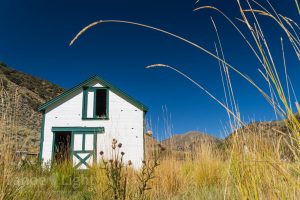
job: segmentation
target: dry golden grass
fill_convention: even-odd
[[[163,159],[155,172],[155,178],[151,180],[149,186],[151,189],[146,191],[146,195],[143,199],[261,199],[296,199],[300,198],[299,165],[297,162],[285,161],[278,158],[278,153],[273,144],[278,142],[277,137],[272,141],[262,139],[258,134],[250,134],[252,135],[243,139],[236,136],[232,139],[233,143],[225,152],[217,150],[208,145],[201,147],[193,158],[180,161],[172,157]],[[41,170],[38,165],[30,166],[19,169],[12,166],[2,163],[1,173],[0,178],[2,199],[113,199],[113,193],[109,190],[108,181],[105,170],[100,166],[95,166],[90,170],[83,172],[75,170],[68,164],[64,164],[56,166],[49,170]],[[127,194],[126,199],[139,199],[134,196],[139,184],[136,176],[141,172],[130,169],[127,172],[128,179]]]

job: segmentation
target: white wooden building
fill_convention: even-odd
[[[100,161],[100,156],[99,154],[102,150],[108,160],[111,155],[111,150],[112,140],[115,139],[122,144],[122,151],[125,152],[125,162],[131,160],[134,167],[140,167],[144,158],[144,119],[147,111],[147,107],[104,80],[98,76],[94,76],[89,79],[40,106],[39,109],[43,114],[41,131],[40,154],[40,158],[43,163],[51,163],[62,158],[71,160],[74,166],[79,169],[85,169]]]

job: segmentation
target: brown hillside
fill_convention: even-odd
[[[285,124],[289,122],[286,120],[279,120],[275,121],[255,122],[253,122],[237,130],[237,133],[243,133],[246,137],[252,134],[254,134],[258,135],[263,138],[272,138],[282,136],[289,136],[287,135],[291,134],[289,128]],[[296,118],[300,121],[300,116],[299,114],[295,114]],[[232,134],[227,137],[226,140],[231,140],[232,136]]]
[[[163,141],[161,143],[167,147],[167,149],[174,151],[191,151],[191,150],[201,146],[203,144],[215,144],[219,142],[219,141],[220,140],[215,137],[201,132],[196,131],[192,131],[182,134],[177,134]]]
[[[4,105],[0,109],[0,113],[9,112],[8,114],[12,116],[15,112],[15,116],[13,117],[13,121],[16,125],[18,131],[17,138],[19,145],[20,150],[30,150],[37,151],[39,144],[39,134],[41,126],[41,115],[38,111],[39,105],[62,93],[64,89],[56,85],[49,82],[24,73],[20,72],[9,67],[5,64],[0,62],[0,89],[5,92],[5,96],[0,96],[1,100],[6,103],[8,110],[6,109],[4,112]]]

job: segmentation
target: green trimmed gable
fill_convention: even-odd
[[[43,111],[47,109],[50,106],[60,101],[77,91],[82,89],[90,84],[95,81],[101,84],[102,86],[107,88],[127,101],[136,107],[145,112],[149,111],[148,110],[147,106],[138,101],[124,92],[106,81],[104,79],[97,75],[96,75],[92,77],[74,87],[68,90],[60,95],[41,105],[38,109],[39,111]]]

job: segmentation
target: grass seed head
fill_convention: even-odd
[[[128,162],[128,166],[131,166],[132,165],[132,161],[130,159]]]
[[[112,144],[117,144],[117,140],[115,139],[113,139],[112,142]]]

